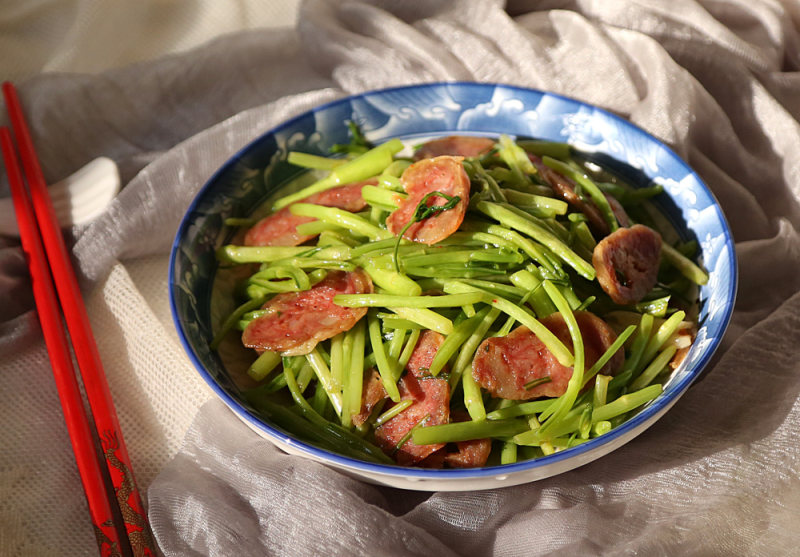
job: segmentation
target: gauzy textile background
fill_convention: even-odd
[[[652,0],[512,1],[354,2],[311,0],[302,3],[297,27],[230,34],[186,53],[95,75],[40,75],[20,87],[48,181],[59,180],[100,154],[115,159],[126,186],[101,218],[74,233],[74,248],[100,350],[157,541],[166,555],[475,555],[612,554],[780,555],[797,553],[800,509],[800,401],[800,237],[800,4],[797,0],[663,1]],[[416,493],[368,485],[311,462],[283,454],[238,421],[200,382],[179,345],[169,317],[166,286],[167,254],[180,218],[198,188],[225,159],[253,138],[292,115],[350,92],[434,80],[496,81],[545,89],[593,103],[622,115],[669,144],[699,172],[720,201],[734,233],[740,266],[740,288],[732,325],[707,373],[662,420],[634,441],[594,463],[550,479],[514,488],[462,493]],[[0,555],[92,555],[95,543],[31,299],[23,257],[12,239],[0,248],[0,449]]]

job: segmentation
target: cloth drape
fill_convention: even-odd
[[[295,29],[255,30],[229,35],[183,54],[96,75],[41,75],[21,85],[21,92],[48,181],[58,180],[100,154],[118,161],[125,186],[104,215],[85,228],[72,230],[73,251],[113,395],[159,547],[167,555],[477,555],[620,554],[777,555],[797,552],[796,516],[800,516],[800,453],[795,436],[800,424],[800,97],[800,4],[797,0],[661,1],[655,0],[372,1],[306,0]],[[719,200],[733,230],[739,262],[740,286],[732,323],[717,354],[701,378],[658,423],[621,449],[577,470],[524,486],[476,492],[418,493],[364,484],[311,461],[286,455],[248,428],[210,394],[183,354],[171,324],[166,289],[168,251],[183,212],[206,179],[237,149],[286,118],[343,95],[394,85],[446,80],[494,81],[549,90],[601,106],[630,120],[668,144],[697,170]],[[0,554],[93,554],[94,540],[36,320],[20,250],[11,240],[0,243],[0,344],[4,355],[0,363],[0,448]]]

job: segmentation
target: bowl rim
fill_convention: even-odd
[[[211,176],[197,192],[182,218],[171,248],[168,273],[169,302],[173,321],[184,350],[206,383],[236,415],[250,426],[314,459],[373,476],[394,476],[414,480],[444,480],[473,479],[512,474],[538,469],[590,453],[644,426],[637,436],[679,399],[701,374],[719,347],[730,322],[738,289],[738,262],[731,230],[717,198],[697,173],[669,146],[635,124],[607,110],[565,95],[528,87],[497,83],[465,81],[438,81],[382,88],[344,96],[314,107],[284,121],[260,134],[234,153]],[[725,246],[728,250],[727,267],[730,277],[730,288],[724,303],[718,335],[704,351],[694,366],[634,416],[600,437],[593,438],[581,444],[546,456],[514,463],[463,469],[427,469],[361,461],[332,452],[291,436],[257,416],[217,383],[202,363],[188,339],[179,316],[174,294],[176,261],[181,241],[201,200],[223,173],[238,162],[257,144],[309,116],[352,101],[407,90],[432,87],[500,88],[554,98],[578,108],[584,108],[601,113],[612,120],[616,125],[631,130],[637,135],[661,147],[674,162],[695,178],[700,188],[712,201],[722,227]],[[429,135],[444,135],[458,133],[457,129],[447,132],[434,132]]]

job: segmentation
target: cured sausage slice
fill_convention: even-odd
[[[443,447],[445,444],[418,445],[408,439],[398,449],[398,446],[411,429],[424,420],[423,426],[446,424],[449,420],[449,405],[450,391],[448,381],[440,377],[433,377],[426,373],[444,339],[443,335],[427,329],[421,336],[406,367],[408,372],[398,383],[401,400],[411,399],[414,403],[399,414],[376,429],[375,434],[376,441],[386,454],[394,457],[399,464],[404,465],[416,464]]]
[[[604,192],[604,196],[608,202],[611,209],[620,227],[631,227],[631,222],[629,216],[619,201],[614,197]]]
[[[246,246],[296,246],[302,244],[314,236],[299,234],[296,230],[298,225],[313,221],[313,218],[295,215],[291,213],[288,206],[259,220],[245,235],[244,242]],[[305,198],[301,202],[343,209],[353,212],[359,211],[365,208],[366,204],[361,195],[361,190],[364,185],[375,185],[377,180],[368,180],[338,187],[323,191]]]
[[[373,367],[365,372],[363,387],[361,408],[359,413],[352,416],[352,423],[357,427],[361,426],[370,416],[374,407],[387,396],[386,392],[379,374]]]
[[[321,341],[332,337],[341,332],[349,330],[366,314],[367,308],[347,308],[336,305],[332,300],[336,294],[356,294],[369,293],[373,291],[372,283],[368,275],[359,268],[352,272],[332,271],[324,279],[309,290],[279,294],[265,303],[263,307],[268,313],[251,321],[243,332],[242,339],[245,346],[256,349],[274,351],[286,356],[307,354]]]
[[[494,147],[495,141],[492,139],[484,137],[466,136],[450,136],[425,142],[415,153],[414,156],[415,160],[420,160],[426,158],[431,158],[444,155],[467,157],[478,157],[489,152]]]
[[[584,200],[577,194],[575,183],[569,178],[544,164],[541,158],[533,154],[528,153],[529,158],[536,168],[541,177],[554,191],[558,195],[585,215],[594,229],[604,236],[610,232],[608,224],[603,217],[601,212],[593,202]]]
[[[505,337],[493,337],[485,340],[477,350],[472,369],[474,379],[484,388],[495,396],[515,400],[527,400],[540,397],[558,397],[565,392],[574,368],[561,365],[556,358],[528,328],[520,326]],[[585,352],[585,369],[589,369],[616,339],[616,334],[603,320],[589,312],[574,312],[583,339]],[[541,320],[542,324],[555,334],[568,348],[572,349],[572,341],[567,327],[560,313],[555,313]],[[623,359],[622,353],[618,352],[599,373],[612,374],[619,370]],[[526,390],[525,384],[548,377],[548,381]]]
[[[596,271],[599,284],[616,304],[627,305],[639,302],[656,284],[659,266],[662,240],[658,232],[646,226],[637,224],[629,228],[620,228],[599,242],[593,250],[592,263]]]
[[[445,453],[443,462],[452,468],[467,468],[484,467],[491,452],[492,444],[491,439],[485,438],[455,443],[458,451]],[[452,421],[457,422],[469,421],[470,417],[466,412],[460,411],[454,414]]]
[[[420,160],[407,168],[401,176],[401,181],[408,196],[386,220],[388,230],[397,236],[413,218],[416,208],[425,196],[436,191],[454,197],[459,197],[459,201],[453,208],[442,211],[410,226],[402,236],[406,239],[431,245],[446,238],[456,231],[463,221],[469,201],[470,180],[461,162],[464,157],[440,156],[433,158]],[[447,199],[439,196],[432,196],[426,202],[428,206],[441,206],[447,204]]]
[[[422,377],[430,375],[429,370],[435,356],[445,339],[443,335],[431,330],[424,330],[421,334],[405,368],[417,377]],[[447,373],[447,366],[442,369],[442,373]]]

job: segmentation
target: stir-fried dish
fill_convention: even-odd
[[[545,456],[608,433],[661,393],[663,384],[691,346],[695,329],[696,289],[708,276],[692,259],[697,244],[669,241],[650,200],[662,192],[658,185],[633,188],[562,143],[451,135],[418,145],[412,157],[397,156],[406,147],[397,139],[373,146],[352,126],[353,140],[331,158],[292,151],[288,161],[317,173],[318,181],[273,201],[269,215],[255,222],[232,218],[228,224],[247,227],[239,243],[224,246],[217,252],[221,265],[245,271],[236,310],[223,321],[211,347],[236,334],[254,356],[247,373],[256,384],[244,393],[252,407],[276,425],[320,447],[360,460],[430,468],[480,467]]]

